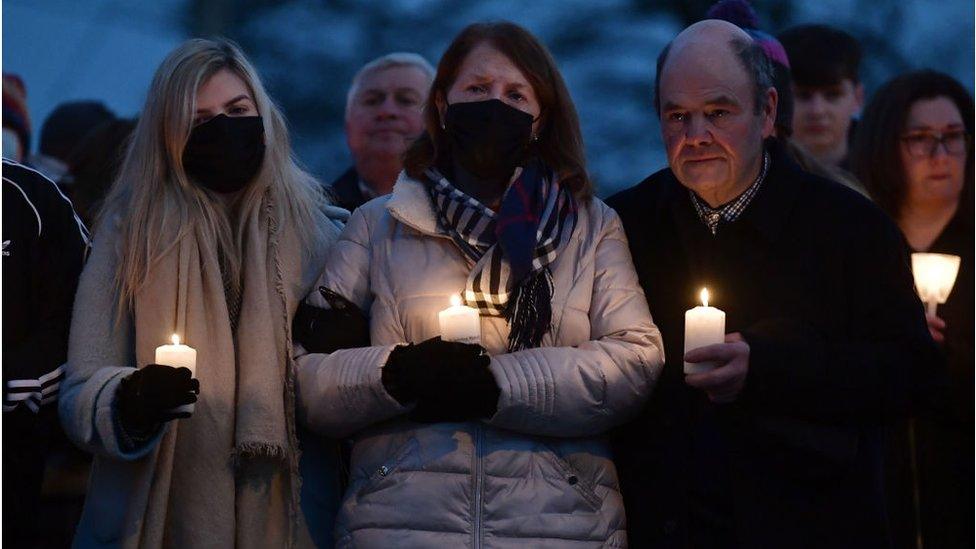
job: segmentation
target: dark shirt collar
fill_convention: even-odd
[[[337,205],[351,211],[366,202],[369,198],[362,193],[360,186],[360,178],[355,167],[351,167],[332,183],[331,188],[336,200]]]
[[[951,253],[958,255],[972,254],[974,238],[974,215],[972,190],[967,183],[967,187],[962,190],[956,212],[929,248],[928,252]]]
[[[378,196],[376,192],[360,177],[358,177],[357,180],[358,190],[366,202]]]

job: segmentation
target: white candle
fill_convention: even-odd
[[[938,304],[945,303],[954,285],[960,265],[960,257],[955,255],[931,253],[912,253],[912,267],[916,288],[921,299],[926,305],[928,313],[934,315]]]
[[[687,311],[685,315],[685,339],[684,352],[714,344],[723,343],[725,339],[725,313],[717,308],[708,306],[708,291],[704,287],[701,292],[702,306],[697,306]],[[714,369],[716,365],[711,362],[704,362],[694,363],[684,362],[684,373],[702,373]]]
[[[163,345],[156,348],[155,353],[155,363],[175,367],[185,367],[189,369],[191,373],[191,377],[195,377],[195,369],[197,352],[194,348],[180,344],[180,340],[177,334],[172,335],[172,345]],[[190,404],[176,408],[179,411],[188,411],[192,413],[194,409],[194,404]]]
[[[451,300],[451,306],[438,313],[441,336],[444,341],[453,341],[476,344],[481,344],[481,329],[480,316],[477,309],[462,305],[459,295],[452,295]]]

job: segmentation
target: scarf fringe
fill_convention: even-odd
[[[552,307],[551,303],[554,287],[551,272],[547,266],[530,274],[517,289],[517,295],[506,309],[505,315],[510,327],[508,346],[509,352],[538,347],[544,335],[551,330],[552,314]]]
[[[299,471],[300,457],[300,449],[297,433],[295,413],[296,399],[295,374],[291,333],[291,322],[288,316],[288,307],[287,294],[283,279],[279,250],[279,221],[275,215],[275,204],[269,188],[267,192],[266,211],[269,227],[269,249],[274,265],[274,284],[276,293],[280,299],[284,316],[284,333],[286,364],[284,391],[286,423],[289,450],[275,445],[255,444],[273,451],[267,455],[280,457],[287,462],[290,478],[289,518],[291,525],[288,538],[288,547],[295,547],[301,522],[301,509],[300,496],[302,479]],[[244,445],[250,446],[251,442]]]
[[[283,461],[287,459],[290,453],[287,449],[279,445],[260,442],[244,442],[237,445],[231,456],[234,467],[239,468],[244,460],[260,458],[267,458]]]

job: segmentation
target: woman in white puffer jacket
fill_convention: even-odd
[[[603,434],[640,410],[663,364],[662,344],[637,279],[617,213],[595,198],[584,168],[580,131],[572,101],[548,51],[525,30],[509,22],[468,26],[451,44],[440,63],[425,114],[427,133],[413,144],[392,195],[374,200],[357,209],[331,254],[319,283],[368,311],[371,346],[298,357],[299,417],[319,435],[352,438],[350,480],[335,529],[338,547],[394,547],[626,546],[625,518],[615,469]],[[476,346],[441,341],[438,314],[461,291],[467,304],[480,310],[482,355]],[[315,294],[308,301],[326,308],[322,296]]]

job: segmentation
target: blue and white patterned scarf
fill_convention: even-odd
[[[552,276],[548,266],[574,231],[577,219],[577,204],[570,190],[560,185],[556,176],[539,161],[527,163],[520,175],[507,189],[497,213],[458,189],[435,169],[428,170],[429,189],[440,226],[449,233],[460,248],[475,264],[467,280],[464,296],[465,302],[487,316],[505,316],[510,325],[509,350],[514,351],[538,346],[543,336],[551,327]]]

